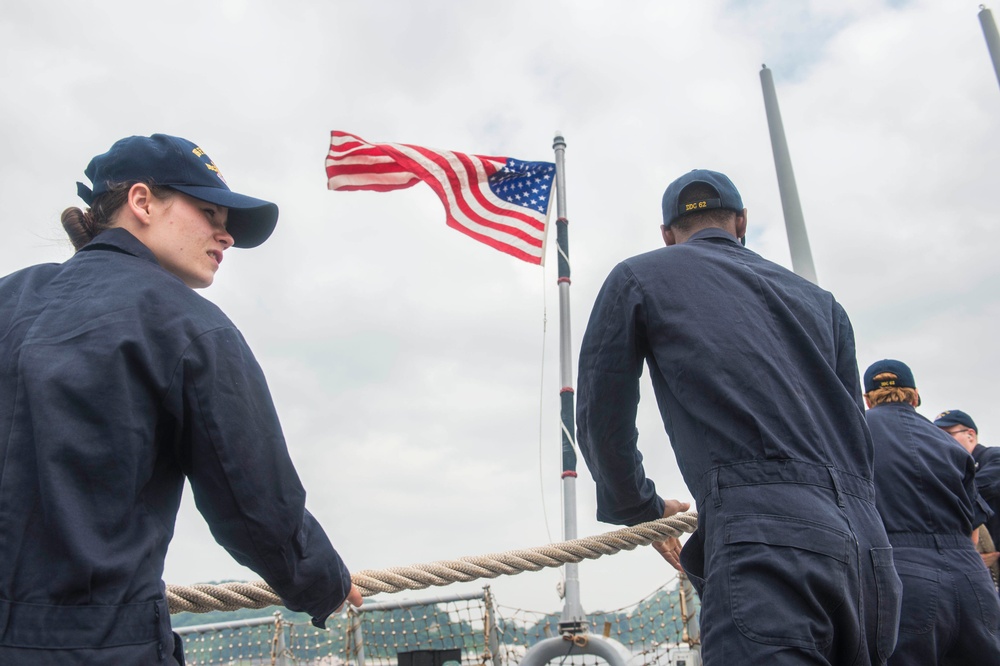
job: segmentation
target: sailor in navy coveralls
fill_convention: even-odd
[[[895,566],[903,584],[903,599],[898,642],[890,663],[900,665],[923,664],[1000,666],[1000,602],[988,572],[972,541],[972,531],[985,521],[991,511],[976,490],[974,459],[955,440],[914,410],[921,402],[910,367],[900,361],[888,359],[873,363],[864,374],[865,400],[870,408],[866,415],[875,445],[875,477],[877,504],[894,551]]]
[[[985,524],[994,546],[1000,546],[1000,447],[990,447],[980,444],[977,425],[969,414],[961,410],[953,409],[938,414],[933,423],[949,435],[971,454],[976,464],[976,481],[977,489],[994,514]],[[990,558],[995,562],[997,558]]]
[[[226,248],[258,246],[272,233],[279,212],[274,204],[231,192],[213,162],[197,145],[172,136],[126,138],[92,160],[86,171],[94,187],[78,186],[89,211],[69,208],[62,221],[79,252],[65,263],[33,266],[0,280],[0,664],[110,666],[184,663],[180,641],[172,633],[162,573],[186,477],[190,481],[198,507],[219,543],[267,582],[290,609],[308,612],[319,625],[346,600],[361,604],[348,571],[319,524],[305,508],[305,492],[292,465],[262,371],[236,326],[215,306],[192,290],[210,285]]]
[[[643,467],[635,421],[643,363],[648,366],[659,409],[682,475],[697,504],[700,525],[685,545],[679,561],[700,593],[704,664],[711,666],[754,664],[884,664],[896,641],[901,584],[892,566],[892,551],[875,506],[872,441],[865,424],[852,328],[847,315],[831,294],[743,247],[747,214],[734,184],[723,174],[697,169],[674,181],[664,193],[662,236],[667,247],[625,260],[612,270],[597,299],[580,349],[578,443],[597,485],[599,520],[628,526],[678,511],[677,503],[662,501]],[[679,542],[670,539],[657,547],[676,566]]]

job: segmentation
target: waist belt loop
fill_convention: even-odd
[[[835,470],[832,466],[826,466],[829,473],[835,494],[836,494],[838,506],[842,508],[845,506],[837,474]]]
[[[719,490],[719,468],[714,468],[710,474],[710,493],[713,493],[715,497],[715,506],[717,508],[722,506],[722,501],[721,494]]]

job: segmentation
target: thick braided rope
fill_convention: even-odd
[[[692,511],[591,537],[581,538],[555,544],[488,555],[467,557],[405,567],[358,571],[352,575],[352,581],[364,596],[426,588],[520,573],[601,557],[695,531],[697,524],[697,513]],[[283,603],[266,583],[259,581],[250,583],[201,584],[190,586],[167,585],[166,593],[171,613],[186,612],[201,613],[216,610],[232,611],[241,608],[260,608]]]

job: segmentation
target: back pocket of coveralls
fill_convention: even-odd
[[[902,584],[894,565],[892,547],[877,547],[870,550],[876,587],[876,622],[876,647],[880,658],[883,663],[888,660],[898,641],[898,637],[902,592]]]
[[[728,517],[726,525],[725,540],[729,564],[729,579],[733,618],[736,625],[747,638],[765,644],[825,650],[833,641],[834,612],[849,598],[848,566],[853,550],[853,539],[849,534],[818,523],[780,516],[745,515]]]
[[[965,572],[965,576],[977,599],[980,612],[986,628],[991,634],[995,634],[1000,626],[1000,599],[996,593],[988,570],[984,566],[983,569],[972,572]]]
[[[934,626],[936,621],[940,583],[940,574],[934,569],[904,561],[896,560],[895,567],[902,583],[903,592],[902,601],[902,611],[899,627],[900,632],[915,634],[928,633]]]

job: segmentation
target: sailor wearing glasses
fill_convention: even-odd
[[[963,411],[955,409],[942,412],[934,419],[934,424],[952,436],[976,461],[976,483],[980,494],[995,514],[984,524],[995,546],[1000,544],[1000,447],[987,447],[980,443],[978,437],[978,428],[970,415]],[[992,558],[985,558],[987,565],[995,565],[998,555],[991,553]]]

